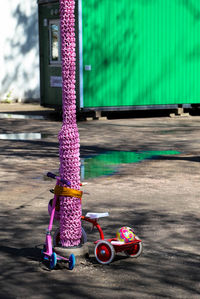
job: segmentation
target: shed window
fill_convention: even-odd
[[[60,21],[58,20],[51,20],[49,23],[49,33],[50,39],[49,37],[50,47],[50,64],[60,64],[61,62],[61,55],[60,38]]]

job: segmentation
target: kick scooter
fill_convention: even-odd
[[[48,227],[46,231],[46,237],[44,247],[42,251],[42,256],[45,261],[49,261],[49,265],[50,269],[54,269],[57,263],[57,261],[62,261],[67,262],[69,266],[69,270],[73,269],[75,265],[75,258],[74,254],[69,255],[69,259],[59,255],[54,251],[52,244],[52,239],[51,235],[53,224],[55,212],[56,203],[57,199],[57,195],[55,193],[52,203],[52,208],[51,210],[49,223]],[[67,181],[58,177],[52,173],[48,172],[46,176],[56,179],[56,186],[60,186],[60,182],[61,183],[69,187],[71,184]]]

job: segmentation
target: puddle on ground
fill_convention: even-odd
[[[181,153],[177,151],[168,150],[170,151],[148,151],[138,152],[116,151],[110,151],[97,155],[91,157],[81,158],[81,172],[80,176],[82,181],[86,180],[90,178],[95,178],[103,176],[110,176],[119,172],[119,169],[122,164],[138,163],[144,160],[151,159],[156,159],[162,156],[177,155]],[[49,178],[45,175],[42,177],[35,177],[32,179],[38,179],[49,180]],[[55,169],[51,169],[51,172],[59,176],[59,171]]]
[[[44,119],[44,117],[40,115],[26,115],[16,114],[0,113],[0,119],[41,119],[39,120]]]
[[[109,176],[117,173],[119,168],[121,164],[137,163],[147,159],[155,159],[160,156],[169,155],[176,155],[181,153],[177,151],[149,151],[137,152],[117,151],[109,151],[89,158],[81,159],[81,180],[103,176]]]
[[[46,138],[50,135],[47,134],[39,133],[8,133],[4,134],[0,134],[0,139],[3,140],[39,140],[45,138]]]

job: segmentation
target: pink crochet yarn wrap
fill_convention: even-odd
[[[78,190],[80,189],[80,143],[78,130],[76,120],[76,101],[75,82],[76,60],[75,45],[75,18],[74,14],[75,4],[75,0],[60,0],[61,37],[62,47],[61,45],[62,59],[62,79],[63,83],[62,90],[63,112],[63,124],[58,136],[60,145],[59,147],[60,163],[60,176],[65,179],[71,182],[71,188]],[[81,234],[81,203],[80,199],[72,197],[60,197],[60,232],[61,246],[66,247],[75,246],[80,244]]]

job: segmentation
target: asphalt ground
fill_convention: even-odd
[[[43,119],[0,118],[0,134],[35,133],[41,134],[41,139],[29,140],[0,140],[1,149],[0,156],[0,197],[1,207],[0,211],[1,221],[0,248],[0,298],[196,298],[200,298],[200,249],[199,233],[200,211],[199,203],[200,183],[199,179],[200,145],[200,116],[169,118],[171,117],[142,117],[78,122],[81,144],[81,158],[94,157],[107,152],[134,152],[138,153],[150,151],[176,151],[176,154],[168,154],[155,156],[136,163],[124,163],[123,158],[117,166],[116,171],[110,175],[93,176],[86,179],[87,185],[83,187],[84,194],[82,203],[83,215],[87,212],[109,212],[110,216],[99,221],[107,238],[115,236],[117,228],[125,225],[133,227],[138,235],[143,241],[143,254],[135,260],[119,253],[110,265],[102,265],[96,262],[93,251],[94,247],[93,242],[99,238],[96,231],[91,232],[86,226],[90,251],[90,258],[77,264],[73,271],[68,270],[65,264],[59,264],[52,272],[41,259],[41,252],[49,219],[47,208],[49,200],[52,196],[49,190],[54,187],[54,181],[46,179],[45,175],[47,171],[57,172],[59,168],[58,141],[57,136],[62,124],[54,119],[51,109],[42,108],[36,104],[0,104],[0,112],[27,115],[45,116]]]

